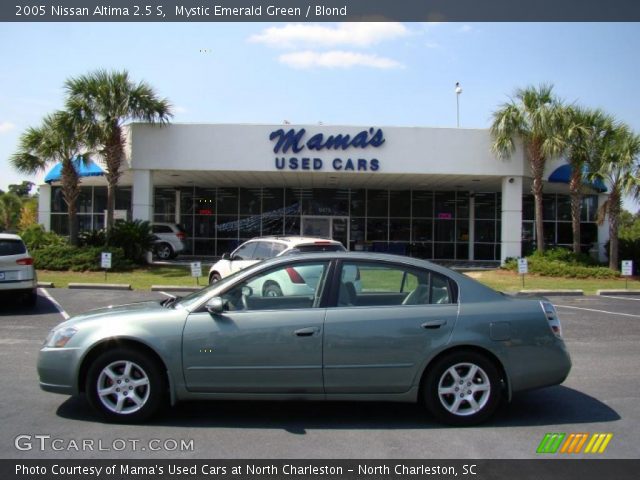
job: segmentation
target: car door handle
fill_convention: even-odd
[[[420,328],[427,329],[435,329],[439,328],[447,323],[447,321],[445,320],[434,320],[423,323]]]
[[[294,331],[294,334],[297,336],[304,337],[311,336],[318,332],[319,332],[319,328],[315,327],[307,327],[309,328],[305,328]]]

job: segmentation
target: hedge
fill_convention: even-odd
[[[74,247],[67,245],[52,245],[35,250],[31,253],[34,259],[35,269],[63,271],[101,271],[101,252],[112,252],[112,271],[123,271],[130,270],[134,267],[133,263],[126,259],[124,253],[123,249],[111,247]]]

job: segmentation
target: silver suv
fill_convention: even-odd
[[[174,258],[181,252],[186,249],[185,242],[187,237],[184,228],[180,225],[173,223],[162,223],[156,222],[151,224],[152,230],[152,234],[157,238],[154,242],[154,252],[157,257],[163,260]]]
[[[30,306],[34,306],[37,301],[37,278],[33,260],[20,236],[13,234],[8,234],[2,233],[0,236],[0,292],[17,292],[24,295],[25,303]]]

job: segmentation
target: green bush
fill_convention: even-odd
[[[74,247],[67,245],[51,245],[33,251],[32,254],[36,269],[50,270],[81,271],[101,271],[101,252],[112,252],[112,271],[122,271],[132,269],[134,265],[126,258],[122,249],[111,247]]]
[[[65,238],[53,232],[47,232],[40,224],[36,224],[30,226],[19,232],[29,251],[32,253],[37,250],[45,247],[54,246],[63,246],[68,244]]]
[[[106,234],[105,230],[92,230],[80,232],[78,236],[79,244],[81,246],[98,247],[102,247],[106,245]]]
[[[620,261],[625,260],[633,260],[633,273],[636,275],[640,273],[640,238],[628,238],[620,237],[618,245],[618,257]],[[608,256],[610,244],[608,241],[605,246],[605,250]]]
[[[554,248],[541,253],[536,251],[531,256],[527,257],[529,273],[545,276],[576,278],[592,278],[607,279],[619,277],[619,273],[608,268],[600,266],[596,261],[587,255],[582,254],[576,255],[573,252],[563,248]],[[518,270],[517,259],[508,258],[503,268],[514,271]]]
[[[112,247],[121,248],[124,252],[125,258],[135,263],[142,264],[146,263],[146,253],[152,250],[154,237],[151,231],[150,223],[147,221],[136,220],[132,221],[120,221],[115,223],[107,239],[107,244]]]

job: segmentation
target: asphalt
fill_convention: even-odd
[[[133,426],[104,424],[94,416],[84,400],[40,391],[35,366],[38,351],[49,329],[64,319],[56,304],[68,315],[78,314],[90,308],[135,301],[166,298],[162,292],[41,289],[37,308],[27,309],[13,304],[13,298],[3,298],[0,304],[0,377],[4,380],[0,395],[1,405],[0,458],[177,458],[481,458],[535,458],[537,446],[547,432],[611,432],[614,436],[602,458],[638,458],[640,411],[640,296],[619,298],[597,297],[554,297],[574,366],[569,378],[561,385],[519,395],[486,425],[470,428],[452,428],[437,424],[417,405],[382,403],[229,402],[183,402],[149,424]],[[155,439],[153,446],[167,442],[168,450],[152,451],[149,441]],[[87,440],[94,442],[93,450],[72,447]],[[186,442],[188,450],[173,449],[175,442]],[[30,441],[34,448],[24,450],[16,449],[16,439],[23,449]],[[59,440],[55,445],[63,450],[52,450],[52,439]],[[39,449],[40,441],[45,444],[44,452]]]

